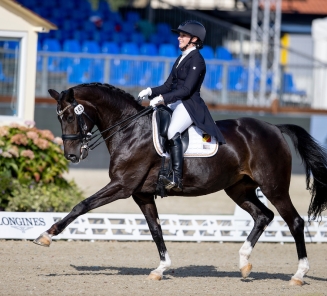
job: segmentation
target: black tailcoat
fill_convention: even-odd
[[[152,94],[148,99],[152,99],[157,96],[162,95],[163,98],[166,105],[181,100],[195,125],[208,134],[216,137],[219,143],[222,144],[226,143],[224,138],[211,116],[211,115],[208,109],[200,95],[200,89],[204,79],[206,71],[206,65],[201,53],[197,49],[190,52],[181,62],[176,69],[177,65],[182,56],[178,57],[174,64],[171,72],[168,78],[164,84],[160,86],[152,88]]]

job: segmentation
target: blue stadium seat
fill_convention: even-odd
[[[207,65],[207,69],[205,77],[203,84],[206,87],[213,90],[218,90],[218,91],[222,90],[222,79],[223,69],[223,65],[219,64],[212,64],[208,63]]]
[[[83,31],[90,32],[94,32],[92,31],[96,30],[96,27],[93,22],[89,21],[85,21],[83,22],[81,27]]]
[[[68,19],[67,19],[62,22],[62,26],[61,26],[63,30],[65,30],[69,31],[69,30],[73,31],[78,29],[79,24],[75,21]]]
[[[118,54],[120,53],[120,49],[118,44],[114,42],[110,42],[106,41],[108,42],[104,42],[101,48],[101,52],[103,53],[112,54]]]
[[[59,41],[55,39],[46,39],[43,41],[42,50],[45,51],[55,52],[59,52],[61,51],[61,47]]]
[[[127,43],[123,43],[121,47],[121,54],[136,55],[140,54],[139,53],[139,50],[137,44],[132,42],[125,42]]]
[[[91,82],[96,82],[105,83],[104,78],[104,60],[102,59],[95,59],[97,60],[93,61],[91,72]]]
[[[171,57],[176,57],[177,55],[176,47],[174,45],[170,44],[161,44],[159,47],[159,54],[160,56]]]
[[[130,11],[126,13],[126,18],[127,22],[135,23],[139,21],[141,18],[139,13],[134,11]]]
[[[100,53],[100,48],[97,42],[92,40],[86,40],[88,41],[84,41],[82,45],[82,52],[89,53],[93,53],[95,54]]]
[[[108,2],[109,1],[99,1],[98,12],[102,12],[103,14],[107,14],[111,12],[110,9]]]
[[[293,94],[301,96],[305,96],[306,95],[306,91],[302,90],[298,90],[295,84],[293,79],[293,75],[290,73],[284,73],[283,78],[283,89],[282,87],[283,92],[289,94]]]
[[[78,30],[74,30],[72,34],[72,38],[76,40],[77,40],[82,43],[84,41],[89,38],[89,35],[84,31]]]
[[[203,59],[214,59],[214,51],[211,46],[205,45],[204,45],[202,49],[200,51],[201,55],[205,58]]]
[[[162,43],[162,39],[160,35],[157,33],[153,33],[155,34],[151,34],[149,38],[149,42],[154,44],[158,46]]]
[[[145,86],[143,87],[150,86],[157,86],[163,84],[164,80],[164,66],[165,66],[164,62],[155,62],[149,61],[147,62],[143,62],[142,64],[142,68],[138,70],[139,73],[143,73],[141,77],[139,77],[138,84],[140,86]]]
[[[127,86],[132,86],[133,82],[132,78],[133,74],[133,61],[117,59],[115,59],[111,61],[110,68],[110,79],[109,83],[114,85]]]
[[[59,52],[61,51],[61,47],[59,41],[56,39],[50,39],[48,38],[43,41],[42,48],[43,51],[52,52]],[[53,72],[59,72],[60,70],[61,57],[53,57],[49,56],[48,59],[48,71]],[[43,61],[39,61],[39,63],[43,64]]]
[[[81,52],[81,46],[79,41],[74,39],[68,39],[70,40],[65,40],[63,44],[63,51],[69,52],[73,52],[76,53]]]
[[[234,91],[241,90],[240,82],[242,77],[243,69],[244,68],[240,65],[229,65],[228,68],[228,76],[227,87],[229,91]],[[243,88],[243,85],[242,86]]]
[[[127,41],[127,35],[124,34],[120,32],[114,32],[112,35],[112,41],[113,41],[118,44],[120,45],[125,42]]]
[[[78,63],[79,64],[74,64],[69,66],[67,70],[67,75],[68,73],[67,79],[69,84],[75,84],[86,83],[90,83],[91,81],[91,75],[90,71],[89,66]]]
[[[174,34],[170,34],[168,39],[168,43],[170,43],[177,47],[178,48],[179,43],[178,39],[178,35]]]
[[[220,60],[232,60],[232,55],[228,49],[224,47],[217,47],[216,50],[216,58]]]
[[[140,50],[140,54],[142,55],[155,56],[159,53],[158,52],[156,45],[151,43],[145,43],[141,45]]]
[[[145,38],[143,34],[138,32],[135,32],[130,35],[130,42],[133,42],[139,45],[143,44],[145,42]]]
[[[132,34],[132,33],[136,32],[136,27],[134,23],[129,22],[125,22],[123,23],[121,29],[122,27],[121,33],[128,35]]]
[[[171,31],[171,28],[169,24],[165,23],[158,23],[156,26],[156,30],[158,34],[163,35],[170,35]]]

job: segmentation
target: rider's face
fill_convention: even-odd
[[[181,32],[180,31],[178,39],[179,43],[179,48],[181,49],[187,45],[191,38],[192,37],[188,34]],[[191,43],[189,46],[190,48],[190,45],[193,46]]]

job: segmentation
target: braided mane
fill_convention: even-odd
[[[102,83],[95,82],[91,83],[88,83],[80,84],[76,86],[72,87],[72,89],[86,87],[95,87],[93,86],[99,87],[103,87],[107,89],[112,92],[116,93],[118,95],[133,101],[134,102],[138,104],[135,98],[129,93],[121,89],[109,84],[105,83]]]

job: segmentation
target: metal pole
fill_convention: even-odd
[[[264,3],[264,13],[262,41],[262,51],[261,64],[260,85],[259,98],[260,106],[266,106],[265,94],[266,90],[267,72],[267,61],[268,55],[269,27],[269,22],[270,16],[269,18],[270,10],[270,0],[265,0]]]
[[[273,72],[273,77],[271,94],[270,98],[270,102],[272,102],[278,96],[277,91],[278,93],[278,86],[282,87],[279,83],[280,78],[279,73],[279,69],[280,47],[280,37],[281,15],[281,0],[275,0],[275,7],[276,11],[275,12],[274,41],[274,53],[273,68],[272,66]]]
[[[47,55],[42,54],[43,59],[42,62],[42,68],[41,81],[42,79],[41,88],[41,93],[43,97],[45,97],[47,96],[48,84],[48,68],[47,70],[48,64],[48,60],[49,56]]]
[[[249,67],[249,73],[248,88],[248,92],[247,105],[252,106],[254,103],[254,81],[255,75],[254,77],[255,69],[255,45],[257,41],[257,31],[258,23],[257,25],[258,15],[258,0],[253,0],[252,2],[252,6],[251,27],[250,44],[251,50],[250,48]]]

